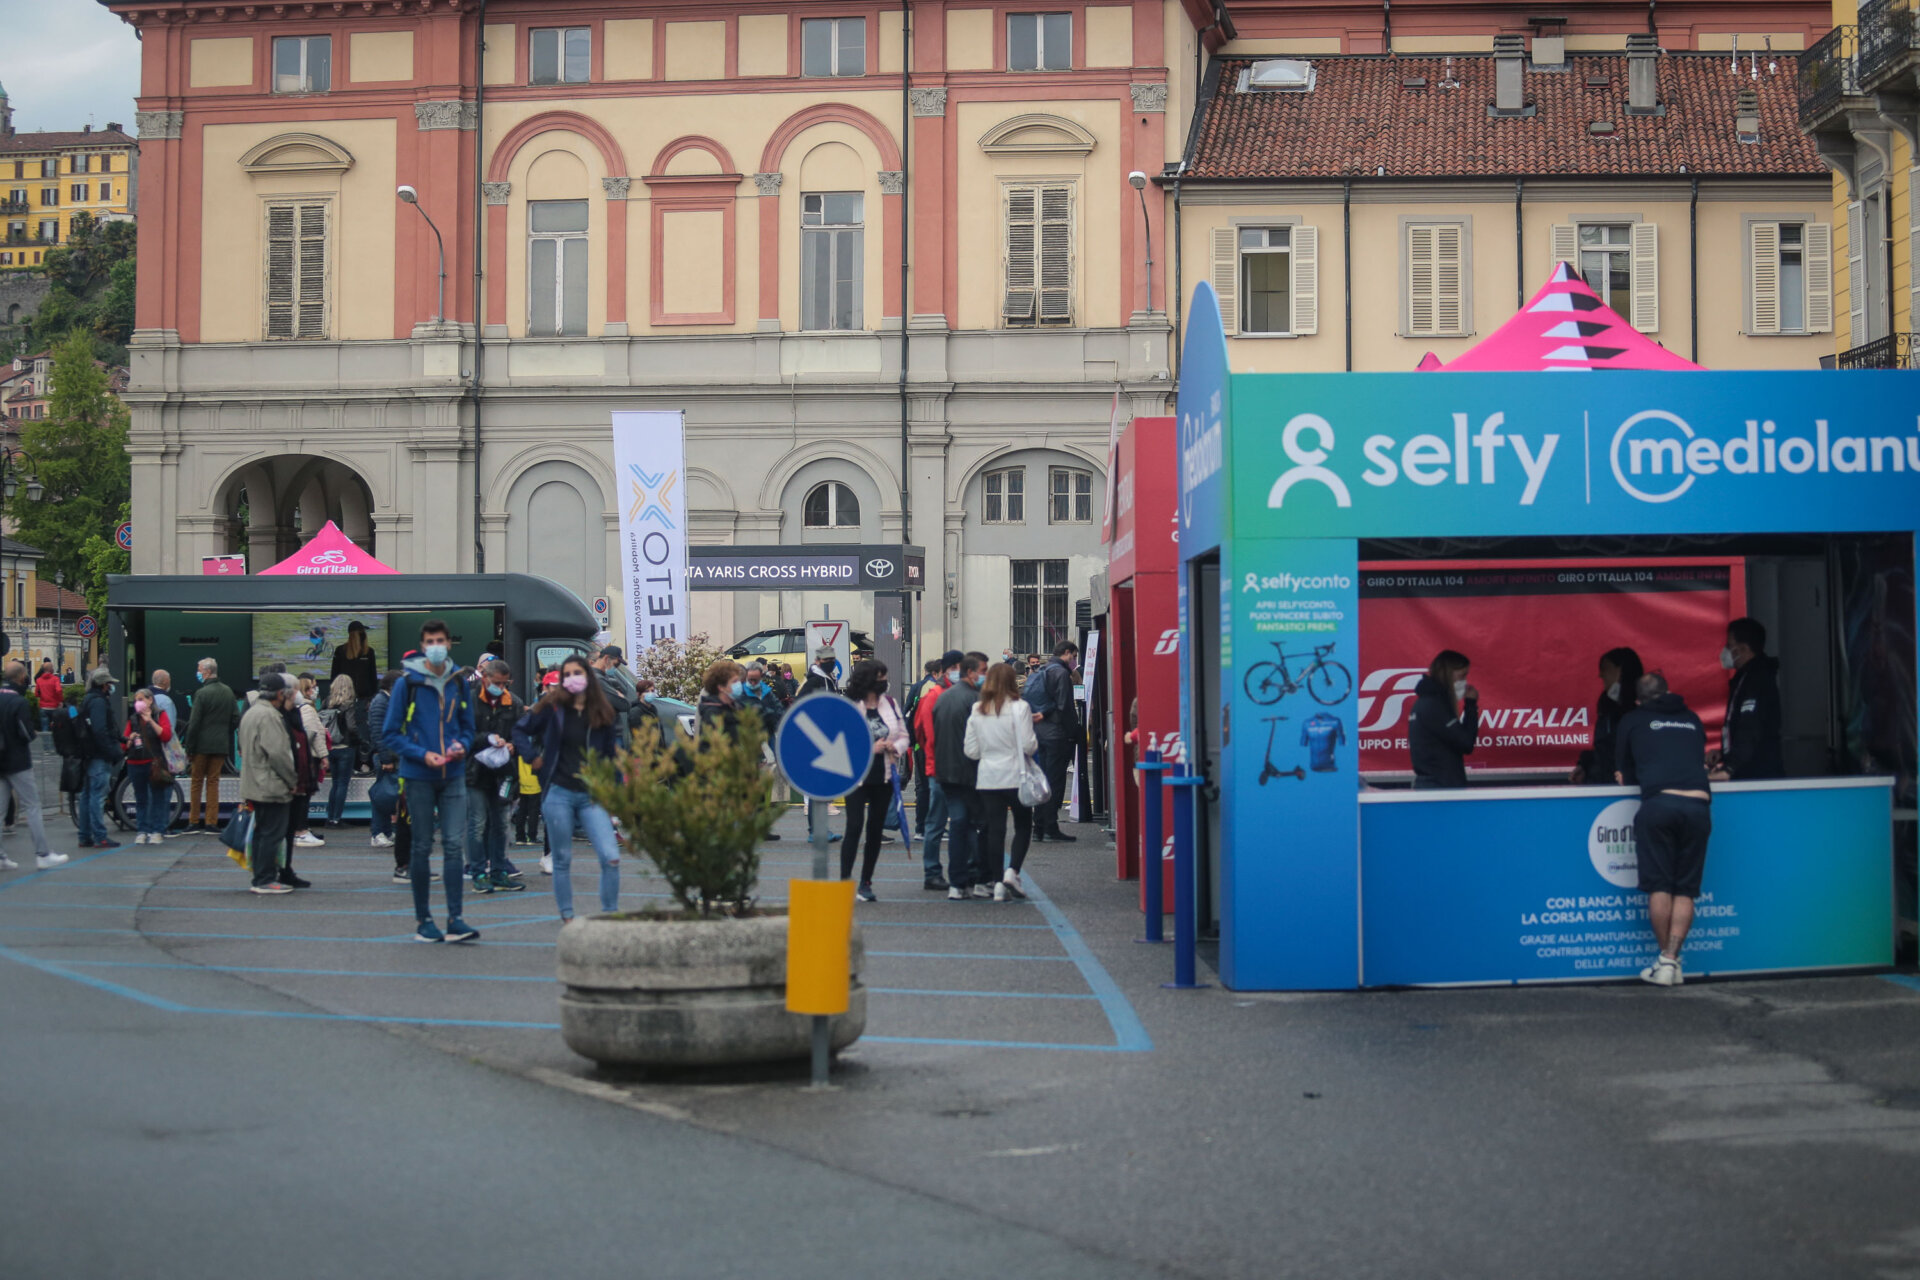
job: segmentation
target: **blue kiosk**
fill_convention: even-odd
[[[1310,699],[1305,670],[1318,664],[1363,671],[1358,588],[1363,542],[1435,539],[1550,555],[1556,538],[1616,539],[1721,538],[1728,546],[1768,535],[1872,535],[1903,550],[1910,593],[1913,535],[1920,526],[1920,379],[1908,372],[1680,372],[1231,374],[1214,291],[1201,283],[1190,306],[1178,405],[1183,733],[1211,784],[1196,816],[1200,893],[1219,923],[1219,976],[1232,989],[1273,990],[1600,980],[1634,976],[1656,951],[1634,880],[1630,831],[1638,792],[1619,786],[1491,786],[1452,791],[1374,790],[1360,778],[1353,684],[1330,680]],[[1690,976],[1890,966],[1895,954],[1895,788],[1913,789],[1911,759],[1886,764],[1902,777],[1869,773],[1716,784],[1706,879],[1685,957]],[[1900,647],[1873,713],[1902,720],[1907,743],[1916,717],[1911,595],[1900,603]],[[1249,697],[1245,671],[1279,660],[1301,687],[1277,704]],[[1714,654],[1644,654],[1650,669],[1714,661]],[[1310,748],[1300,736],[1309,718],[1321,722]]]

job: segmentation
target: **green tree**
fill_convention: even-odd
[[[76,329],[93,336],[97,357],[113,363],[125,363],[125,347],[133,328],[136,232],[132,222],[98,222],[83,212],[72,218],[67,243],[47,251],[42,268],[52,288],[30,323],[33,342],[42,346],[54,343]]]
[[[91,598],[96,587],[104,592],[104,575],[88,558],[89,539],[110,539],[130,500],[130,465],[127,453],[128,415],[123,405],[108,391],[106,374],[95,365],[93,344],[84,332],[67,336],[54,351],[47,417],[22,423],[20,441],[30,460],[26,468],[45,488],[40,501],[27,500],[24,484],[6,506],[19,539],[42,550],[46,557],[40,568],[45,577],[59,571]]]
[[[130,552],[121,548],[110,530],[104,534],[96,533],[89,535],[81,549],[81,554],[88,567],[82,585],[88,604],[88,613],[97,619],[104,619],[107,600],[107,574],[128,574],[131,570]],[[130,503],[122,502],[116,524],[132,520]]]

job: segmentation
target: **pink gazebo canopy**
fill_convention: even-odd
[[[1607,306],[1567,263],[1558,264],[1550,280],[1514,317],[1455,360],[1444,364],[1422,362],[1420,368],[1448,371],[1525,371],[1606,369],[1695,370],[1702,368],[1650,340]]]
[[[377,560],[350,539],[330,520],[319,533],[297,552],[259,573],[272,575],[395,574],[395,570]]]

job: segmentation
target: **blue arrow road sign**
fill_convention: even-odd
[[[795,701],[783,717],[775,734],[775,753],[778,764],[788,781],[806,797],[817,800],[837,799],[852,791],[869,766],[873,741],[863,709],[851,701],[834,693],[818,692]]]

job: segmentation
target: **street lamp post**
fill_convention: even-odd
[[[419,203],[416,189],[410,185],[402,185],[397,188],[397,195],[400,200],[415,207],[435,235],[439,258],[439,286],[437,312],[435,318],[436,325],[444,323],[444,299],[446,278],[444,244],[440,233],[430,217]]]
[[[36,460],[25,450],[9,446],[0,446],[0,529],[4,529],[4,502],[13,499],[21,487],[18,475],[20,470],[37,468]],[[11,648],[11,638],[5,636],[5,621],[7,602],[4,597],[0,597],[0,641],[0,658]],[[39,501],[45,489],[35,476],[30,473],[25,483],[25,495],[29,501]],[[17,553],[12,558],[13,577],[5,582],[6,594],[11,594],[19,575],[19,557]],[[16,616],[23,610],[15,609]]]
[[[1151,231],[1151,225],[1144,197],[1144,189],[1147,184],[1147,177],[1144,172],[1135,170],[1128,174],[1128,183],[1138,194],[1143,220],[1143,232],[1146,243],[1146,253],[1147,313],[1152,314],[1152,269],[1153,265]]]
[[[64,673],[64,641],[63,616],[64,571],[57,571],[55,572],[56,592],[56,655],[55,666],[56,674]]]

